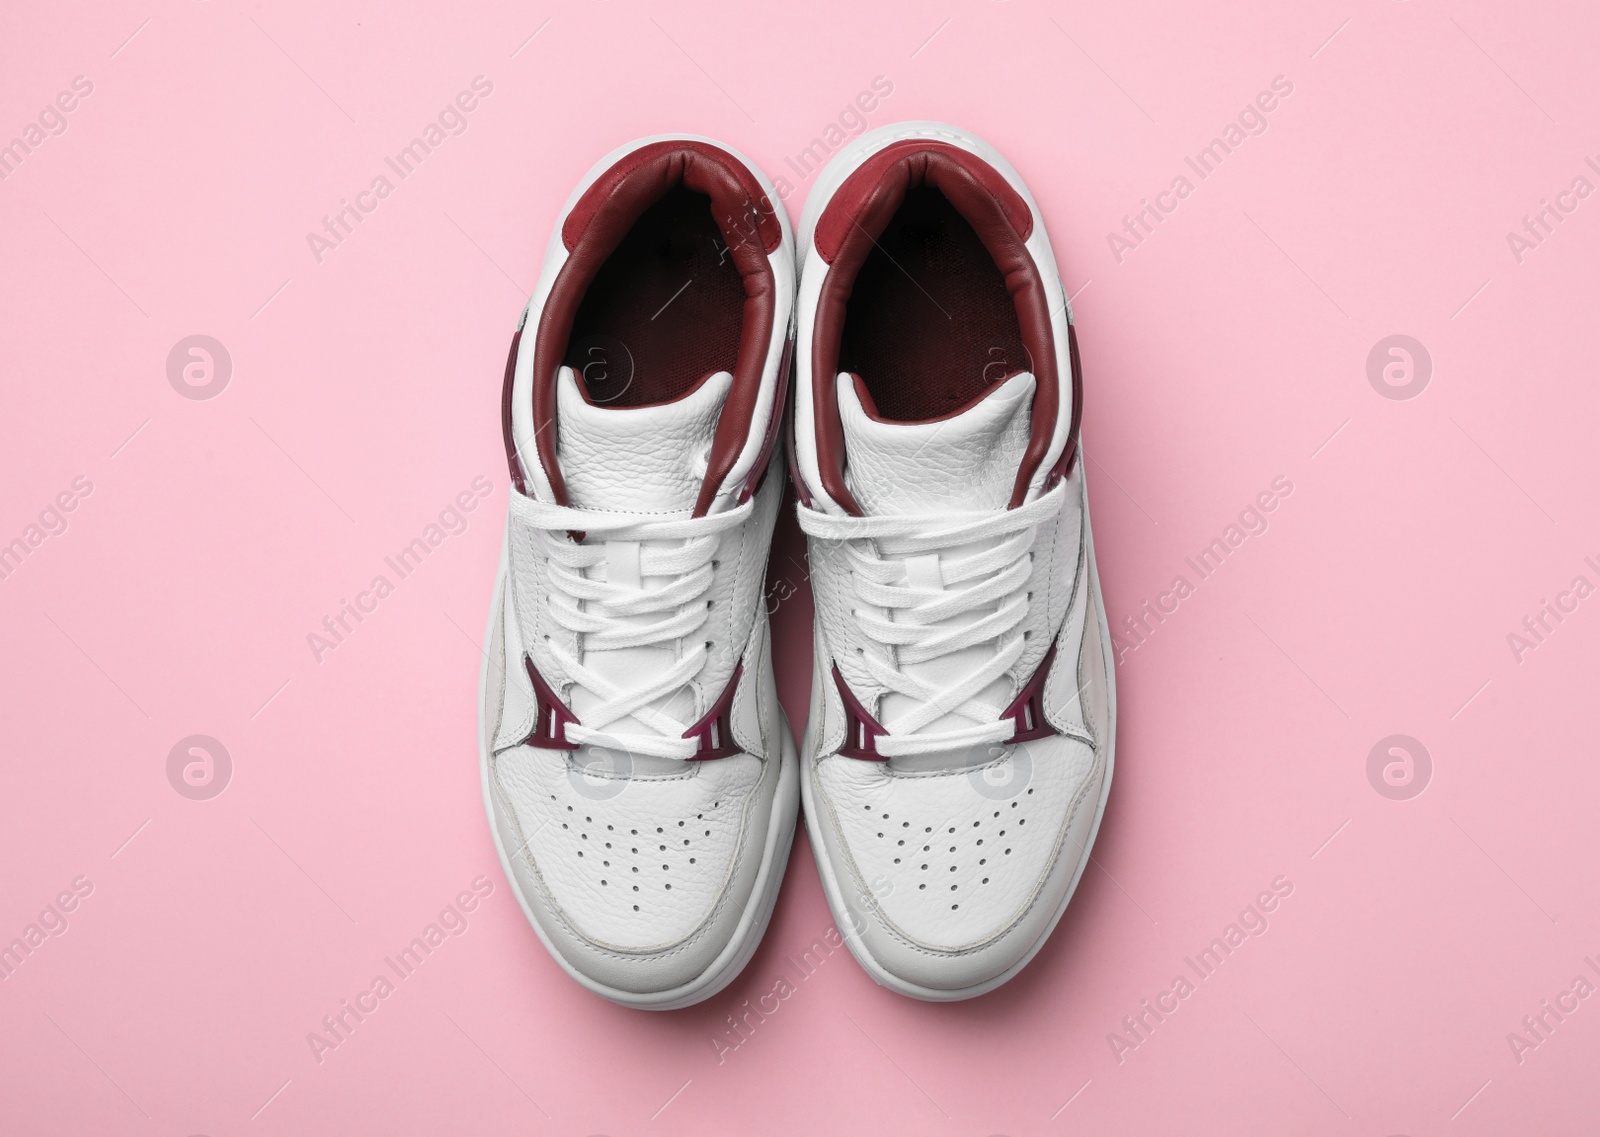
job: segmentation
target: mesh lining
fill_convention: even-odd
[[[709,197],[679,185],[645,210],[593,279],[577,311],[563,361],[576,371],[590,401],[620,408],[675,401],[712,371],[735,369],[745,302],[744,284],[711,211]]]
[[[839,369],[859,373],[881,417],[895,422],[940,418],[961,408],[1013,373],[1033,369],[1022,339],[1016,308],[1002,274],[975,231],[935,186],[912,187],[857,275],[846,310],[840,345]]]

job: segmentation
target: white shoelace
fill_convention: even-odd
[[[1001,716],[1006,708],[976,696],[1014,666],[1023,653],[1026,633],[1017,631],[1027,612],[1032,549],[1041,525],[1060,513],[1066,494],[1064,483],[1018,509],[950,515],[835,516],[799,507],[800,528],[815,539],[842,543],[856,577],[855,594],[863,606],[851,614],[875,649],[862,649],[861,660],[871,676],[886,689],[917,701],[875,745],[884,758],[942,751],[1006,741],[1015,725]],[[935,687],[905,672],[904,667],[994,640],[998,648],[986,662],[945,687]],[[917,558],[935,555],[943,587],[917,586]],[[971,721],[971,725],[934,731],[923,728],[951,713]],[[994,541],[982,551],[957,556],[948,552],[964,545]],[[978,618],[956,625],[937,626],[959,615],[982,612]]]
[[[602,701],[585,709],[582,724],[569,724],[565,735],[574,744],[602,745],[664,758],[689,759],[697,752],[698,739],[682,737],[690,725],[649,705],[681,689],[699,674],[708,657],[708,645],[699,632],[709,619],[706,595],[716,577],[713,562],[723,533],[742,524],[754,509],[754,498],[735,508],[699,518],[663,520],[638,515],[558,506],[515,493],[511,495],[511,517],[533,534],[540,553],[550,564],[547,612],[557,624],[580,637],[576,655],[552,641],[547,648],[573,682]],[[582,662],[586,653],[635,647],[671,648],[678,654],[672,665],[625,686],[602,677]],[[663,588],[650,589],[593,578],[589,572],[608,563],[608,542],[638,543],[638,578],[671,578]],[[631,715],[654,733],[607,731],[608,726]],[[568,536],[575,532],[587,535],[582,544]],[[637,618],[660,616],[651,622]]]

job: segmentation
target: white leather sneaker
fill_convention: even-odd
[[[708,998],[731,981],[751,957],[768,922],[789,853],[798,809],[798,759],[775,689],[762,587],[770,539],[783,490],[781,462],[771,458],[785,408],[794,280],[792,236],[772,185],[738,155],[710,140],[677,136],[639,140],[602,159],[568,200],[507,360],[502,412],[512,485],[504,549],[490,616],[480,694],[480,771],[492,832],[511,885],[546,948],[578,983],[617,1003],[645,1009],[679,1008]]]
[[[1061,916],[1088,859],[1109,788],[1114,745],[1113,668],[1093,557],[1082,463],[1076,450],[1082,386],[1070,311],[1038,207],[1013,168],[983,141],[947,125],[904,123],[869,132],[842,150],[819,177],[802,218],[794,443],[800,524],[808,534],[816,618],[813,696],[803,751],[806,820],[828,900],[855,956],[879,983],[915,998],[952,1001],[988,992],[1014,975],[1036,954]]]

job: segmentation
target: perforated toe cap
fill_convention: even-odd
[[[502,842],[541,930],[569,966],[605,985],[631,991],[665,990],[693,980],[727,944],[754,883],[770,810],[773,778],[761,760],[748,755],[681,764],[681,770],[650,776],[609,777],[575,769],[566,752],[522,747],[498,755],[495,770]]]
[[[980,984],[1017,963],[1049,931],[1083,860],[1099,797],[1101,765],[1089,743],[1056,736],[1005,748],[1002,756],[982,766],[932,773],[898,773],[888,765],[832,756],[816,764],[814,783],[823,806],[827,854],[862,947],[887,970],[910,982],[945,991]]]

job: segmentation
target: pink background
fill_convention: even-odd
[[[1209,1134],[1580,1134],[1600,1112],[1600,999],[1588,998],[1520,1061],[1506,1037],[1600,960],[1594,726],[1600,599],[1587,599],[1520,661],[1506,637],[1600,558],[1595,324],[1600,198],[1586,199],[1519,263],[1505,236],[1600,158],[1600,34],[1591,4],[1462,2],[796,5],[159,3],[9,5],[0,18],[0,143],[20,133],[79,74],[94,88],[0,185],[1,543],[19,537],[63,491],[75,508],[0,586],[0,944],[22,934],[76,877],[93,891],[0,986],[0,1126],[7,1134]],[[1092,866],[1052,943],[1000,993],[958,1006],[920,1005],[877,989],[842,951],[801,981],[792,961],[831,925],[803,836],[766,942],[738,983],[700,1009],[654,1016],[615,1008],[580,990],[546,956],[503,882],[479,801],[474,696],[506,490],[497,409],[505,350],[559,203],[598,155],[635,135],[686,129],[727,139],[777,176],[879,74],[894,86],[870,122],[942,118],[985,135],[1012,159],[1039,198],[1075,301],[1087,378],[1086,435],[1100,568],[1114,627],[1186,575],[1194,592],[1121,662],[1118,773]],[[306,1038],[481,873],[495,887],[468,924],[319,1064]],[[468,523],[319,663],[305,639],[480,474],[494,487]],[[1107,1039],[1278,875],[1294,886],[1269,923],[1121,1062]],[[320,264],[305,240],[479,74],[493,93]],[[1280,74],[1294,93],[1121,264],[1106,240]],[[774,552],[774,632],[785,704],[800,726],[811,648],[801,540],[786,521]],[[192,733],[220,739],[234,766],[221,796],[191,801],[167,780],[168,750]],[[1373,344],[1399,332],[1425,344],[1433,378],[1415,399],[1380,398],[1366,372]],[[227,346],[232,379],[215,399],[180,398],[165,370],[174,344],[199,332]],[[1368,751],[1393,733],[1417,738],[1433,758],[1425,793],[1390,801],[1367,779]],[[1184,564],[1281,475],[1294,490],[1209,580]],[[731,1053],[723,1020],[783,978],[799,989]]]

